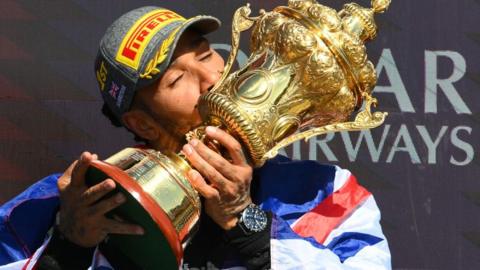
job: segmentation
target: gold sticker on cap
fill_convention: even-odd
[[[185,18],[169,10],[154,10],[144,15],[133,25],[124,38],[120,46],[116,56],[117,61],[138,71],[138,69],[143,53],[153,36],[167,25],[177,21],[185,21]]]
[[[105,89],[105,85],[107,78],[108,74],[108,70],[107,69],[104,61],[102,60],[100,67],[96,72],[96,77],[99,84],[100,88],[102,91]]]

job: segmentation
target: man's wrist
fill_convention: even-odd
[[[226,231],[228,231],[232,229],[237,226],[239,219],[237,216],[233,216],[229,221],[225,223],[225,224],[222,228]]]
[[[236,227],[239,221],[239,218],[241,214],[248,206],[252,204],[251,199],[249,199],[245,202],[244,202],[242,207],[239,207],[240,211],[239,211],[235,214],[231,214],[227,216],[218,216],[218,214],[210,217],[212,217],[212,218],[223,230],[228,231]]]
[[[79,269],[85,269],[89,266],[95,247],[91,248],[86,248],[75,244],[67,239],[59,229],[57,225],[55,225],[49,242],[39,261],[38,270],[47,269],[72,269],[70,270]]]
[[[82,255],[88,254],[92,255],[96,247],[84,247],[77,244],[73,242],[65,236],[58,226],[54,226],[53,234],[47,248],[48,251],[50,249],[56,253],[66,254],[70,254],[77,253],[78,255]]]

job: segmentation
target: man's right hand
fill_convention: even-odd
[[[77,161],[70,165],[70,166],[58,180],[58,186],[60,194],[59,230],[68,240],[82,247],[91,247],[95,246],[105,239],[108,233],[120,234],[143,235],[143,229],[139,226],[112,219],[105,217],[105,214],[123,203],[125,199],[124,195],[120,193],[108,198],[102,198],[108,193],[115,189],[116,184],[113,180],[107,179],[100,183],[91,187],[86,186],[85,181],[85,174],[92,161],[97,159],[97,156],[84,151]]]

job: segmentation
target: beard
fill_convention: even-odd
[[[166,134],[164,134],[175,139],[183,144],[187,142],[185,135],[190,131],[202,125],[203,122],[196,107],[194,111],[191,115],[191,117],[186,117],[183,119],[178,119],[173,117],[169,117],[153,111],[151,109],[147,112],[162,128]]]

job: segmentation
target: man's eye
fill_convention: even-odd
[[[174,87],[177,82],[183,77],[183,74],[180,75],[173,80],[169,85],[169,87]]]

